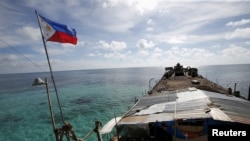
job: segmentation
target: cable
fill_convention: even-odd
[[[16,49],[12,47],[6,42],[0,38],[1,41],[5,44],[7,44],[5,45],[13,50],[22,57],[24,58],[31,63],[36,67],[40,69],[44,72],[46,72],[46,70],[45,70],[38,65],[30,59],[29,58],[25,56],[20,52]]]

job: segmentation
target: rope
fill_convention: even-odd
[[[93,130],[91,131],[84,137],[83,138],[84,141],[86,139],[95,131]]]
[[[66,135],[67,141],[70,141],[70,137],[71,138],[76,141],[84,141],[84,139],[81,139],[77,138],[76,134],[75,133],[71,124],[67,122],[65,122],[63,126],[60,128],[55,129],[55,131],[54,131],[58,140],[61,141],[63,140],[63,136]]]
[[[19,55],[24,58],[36,67],[43,71],[43,72],[47,72],[37,64],[27,57],[25,56],[19,51],[13,47],[12,47],[6,42],[0,38],[1,41],[8,47],[13,50]]]

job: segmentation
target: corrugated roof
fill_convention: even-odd
[[[250,106],[250,102],[246,100],[236,97],[229,96],[221,97],[213,96],[209,95],[212,96],[209,98],[213,101],[213,105],[211,106],[215,105],[219,106],[220,109],[229,116],[232,121],[240,122],[243,123],[250,124],[250,112],[249,108]]]
[[[163,92],[159,95],[149,96],[142,97],[137,103],[121,121],[120,123],[124,124],[135,123],[142,123],[153,122],[157,120],[160,121],[167,121],[175,119],[180,119],[180,118],[184,119],[193,118],[212,118],[216,120],[229,121],[233,121],[242,122],[242,120],[247,120],[243,123],[250,123],[250,110],[247,108],[250,107],[250,102],[246,100],[230,95],[228,95],[212,92],[197,89],[197,90],[192,89],[188,90],[179,92],[177,90],[173,95],[173,92]]]

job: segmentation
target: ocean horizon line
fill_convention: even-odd
[[[123,67],[115,67],[99,68],[90,68],[78,69],[58,70],[51,70],[54,72],[60,72],[77,71],[82,71],[99,70],[103,70],[120,69],[125,69],[142,68],[161,68],[168,67],[167,65],[165,66],[139,66]],[[50,71],[48,70],[46,71],[38,71],[22,72],[16,72],[4,73],[0,73],[0,75],[11,74],[19,74],[36,73],[50,73]],[[192,66],[190,67],[195,67],[197,68],[209,66],[222,66],[239,65],[250,65],[250,62],[249,64],[243,63],[241,64],[216,64],[206,65]],[[183,65],[182,62],[181,65]],[[189,66],[191,65],[186,65]],[[170,64],[169,66],[171,66]],[[172,66],[174,66],[173,64]]]

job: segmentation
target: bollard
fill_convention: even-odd
[[[234,88],[234,94],[236,91],[236,87],[237,83],[235,83]]]
[[[96,127],[94,128],[94,132],[96,132],[98,140],[98,141],[102,141],[102,136],[100,132],[101,125],[102,125],[100,121],[96,121],[95,124]]]

